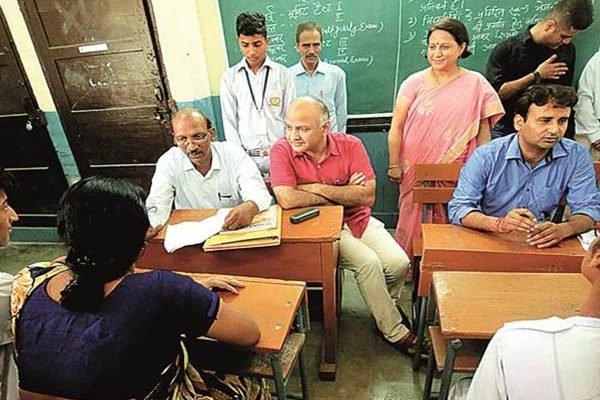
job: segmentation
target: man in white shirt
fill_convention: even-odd
[[[9,241],[12,224],[19,219],[14,209],[9,205],[8,200],[7,191],[13,184],[12,177],[3,171],[0,166],[0,247],[5,246]],[[10,303],[10,299],[13,277],[11,274],[0,272],[0,346],[5,346],[13,341],[13,337],[11,329]],[[8,371],[4,371],[0,366],[0,374],[8,373],[7,387],[6,391],[8,400],[14,400],[18,399],[18,388],[16,367],[12,358],[12,353],[4,354],[11,357],[8,364],[2,360],[2,365],[8,365]],[[0,389],[4,392],[4,387]]]
[[[553,317],[545,320],[512,322],[504,325],[496,334],[490,343],[475,374],[467,396],[467,400],[569,400],[600,399],[600,242],[597,238],[591,245],[582,263],[581,272],[592,284],[590,293],[582,305],[580,315],[564,319]]]
[[[271,145],[284,135],[284,118],[287,107],[295,95],[294,81],[286,67],[269,59],[267,55],[268,41],[265,17],[258,13],[243,13],[237,16],[236,27],[239,46],[244,58],[224,73],[221,80],[220,97],[225,136],[226,140],[241,146],[252,158],[264,176],[269,176],[269,153]]]
[[[590,59],[586,65],[580,77],[578,91],[578,103],[574,106],[575,116],[575,139],[588,148],[594,161],[600,161],[600,49]]]
[[[322,49],[322,29],[318,24],[312,21],[307,21],[298,25],[296,33],[296,49],[300,55],[300,62],[289,68],[295,79],[296,92],[299,97],[309,95],[318,98],[324,102],[329,110],[331,118],[331,132],[346,132],[347,114],[346,74],[340,67],[322,61],[319,57]]]
[[[169,218],[173,204],[175,209],[206,208],[232,208],[225,220],[224,229],[237,229],[248,225],[257,213],[266,209],[270,206],[272,199],[256,166],[248,155],[238,146],[232,143],[213,141],[215,133],[208,118],[197,109],[183,109],[175,114],[172,123],[174,142],[176,146],[164,153],[158,160],[149,195],[146,203],[152,229],[148,236],[154,235]]]

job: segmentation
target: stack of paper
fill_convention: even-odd
[[[263,212],[256,215],[251,224],[247,227],[232,231],[222,231],[218,234],[207,239],[203,247],[205,251],[211,251],[247,248],[276,246],[281,243],[281,219],[282,209],[277,205],[273,205]]]
[[[164,243],[165,251],[171,253],[183,247],[202,243],[212,236],[221,231],[226,217],[230,209],[219,209],[217,214],[201,221],[187,221],[171,225],[167,225]]]
[[[185,246],[200,244],[204,242],[204,251],[211,251],[244,248],[275,246],[281,243],[281,219],[282,209],[277,205],[273,205],[268,209],[256,215],[249,226],[234,231],[223,231],[222,228],[226,217],[230,209],[219,209],[216,215],[200,221],[189,221],[167,226],[165,235],[164,246],[167,252],[171,253]]]

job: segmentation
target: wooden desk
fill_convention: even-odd
[[[565,272],[578,273],[585,253],[578,240],[574,238],[566,240],[551,248],[539,249],[530,246],[526,243],[524,234],[497,234],[478,231],[454,225],[436,224],[422,224],[423,238],[423,255],[421,263],[418,292],[418,296],[428,296],[430,291],[432,274],[436,271],[481,271],[504,272]]]
[[[199,346],[202,361],[209,364],[199,364],[203,366],[221,366],[223,372],[238,373],[235,369],[243,358],[251,366],[242,369],[247,373],[261,374],[274,380],[278,398],[287,399],[286,380],[286,374],[283,367],[289,359],[283,360],[285,351],[284,346],[287,339],[292,340],[294,334],[290,335],[293,323],[300,309],[302,301],[306,299],[306,286],[305,282],[246,277],[235,277],[246,285],[238,290],[238,295],[225,291],[217,292],[222,301],[235,307],[251,316],[257,323],[261,336],[259,342],[249,350],[242,350],[234,346],[225,346],[221,343],[199,339],[193,342],[192,348],[188,347],[191,358],[194,346]],[[308,398],[308,388],[306,378],[305,367],[302,357],[302,347],[304,339],[299,342],[303,400]],[[197,281],[203,280],[208,274],[187,274]],[[256,353],[266,353],[270,362],[265,363]],[[233,350],[233,357],[224,357],[224,355]],[[298,322],[303,325],[304,314]],[[304,338],[304,333],[295,335]],[[257,367],[252,367],[255,360]],[[300,327],[303,333],[304,328]]]
[[[441,333],[447,343],[446,357],[438,399],[445,400],[448,395],[457,350],[461,347],[463,339],[490,339],[505,322],[548,318],[555,315],[564,318],[580,314],[581,306],[592,285],[581,274],[567,273],[522,273],[512,272],[508,273],[482,272],[434,272],[433,277],[433,288],[438,310]],[[430,359],[424,391],[426,395],[431,395],[431,380],[433,364]]]
[[[444,339],[490,339],[503,324],[510,321],[540,319],[556,316],[563,318],[579,314],[584,300],[588,294],[592,284],[580,273],[524,273],[434,272],[433,277],[434,294],[439,313],[440,325]]]
[[[139,268],[156,269],[164,269],[188,272],[200,272],[216,274],[238,275],[303,281],[320,284],[323,288],[323,347],[320,369],[320,379],[334,380],[336,371],[337,343],[337,294],[336,281],[338,246],[343,217],[343,207],[339,206],[320,207],[320,216],[296,225],[289,223],[289,216],[298,210],[283,210],[282,241],[281,246],[252,249],[245,249],[209,252],[203,252],[201,245],[185,247],[171,254],[167,253],[164,248],[164,231],[160,232],[157,237],[150,241],[143,255],[136,264]],[[175,210],[169,220],[169,224],[192,220],[201,220],[215,214],[216,210]]]

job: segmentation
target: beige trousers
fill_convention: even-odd
[[[367,228],[360,239],[354,237],[346,223],[342,229],[340,241],[340,267],[352,271],[362,296],[376,322],[378,328],[389,342],[395,342],[401,339],[409,333],[408,329],[401,323],[401,316],[397,308],[407,272],[409,268],[409,260],[406,254],[385,228],[383,224],[375,218],[371,217]]]

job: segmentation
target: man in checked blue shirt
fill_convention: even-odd
[[[486,231],[499,232],[524,232],[528,243],[539,248],[550,247],[569,237],[591,229],[600,218],[600,193],[597,189],[594,168],[588,151],[580,144],[564,137],[571,109],[578,99],[573,88],[559,85],[534,85],[527,89],[517,103],[514,118],[515,133],[489,143],[476,149],[462,169],[457,187],[448,207],[450,220],[455,224]],[[564,195],[571,211],[570,219],[561,223],[553,223],[550,219]]]

